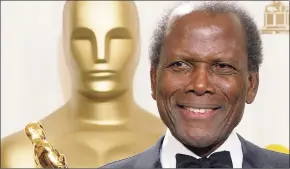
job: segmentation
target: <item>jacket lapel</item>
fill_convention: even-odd
[[[140,154],[140,156],[136,162],[134,168],[163,168],[161,167],[160,158],[160,152],[162,144],[164,137],[164,136],[160,138],[155,145],[154,145]]]
[[[247,141],[242,137],[238,134],[238,136],[240,140],[242,148],[243,154],[243,159],[242,168],[255,168],[253,164],[252,163],[253,160],[250,158],[254,158],[256,157],[251,157],[249,150],[248,151]]]

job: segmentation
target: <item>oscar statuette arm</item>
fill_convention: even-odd
[[[33,156],[35,162],[38,167],[45,168],[68,168],[67,165],[65,155],[61,154],[47,141],[43,127],[39,122],[33,122],[28,124],[25,128],[25,133],[26,135],[29,139],[32,144],[34,153]]]

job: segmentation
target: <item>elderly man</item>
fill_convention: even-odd
[[[154,34],[151,49],[151,72],[152,98],[156,100],[161,118],[168,128],[168,132],[152,147],[140,154],[133,157],[106,165],[104,168],[253,168],[289,168],[289,155],[281,154],[263,149],[247,141],[241,136],[237,134],[234,130],[241,120],[244,112],[245,104],[251,104],[254,100],[259,86],[259,67],[262,61],[262,42],[256,24],[246,11],[236,4],[223,2],[215,2],[203,3],[197,6],[193,5],[189,2],[185,2],[167,13],[158,26]]]

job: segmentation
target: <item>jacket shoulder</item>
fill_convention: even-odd
[[[249,164],[251,167],[258,168],[289,168],[289,154],[286,154],[269,150],[262,148],[244,139],[242,136],[238,135],[242,144],[242,147],[244,156],[244,160],[245,164]]]
[[[269,150],[263,149],[264,153],[267,157],[268,161],[269,160],[268,162],[272,164],[275,168],[289,168],[290,157],[289,154],[287,154],[276,152]]]

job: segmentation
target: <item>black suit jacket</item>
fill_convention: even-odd
[[[239,137],[242,145],[243,157],[243,168],[289,168],[289,155],[271,151],[261,148],[251,143],[240,136]],[[164,137],[162,137],[157,143],[148,149],[141,153],[132,157],[117,161],[106,165],[100,168],[162,168],[160,161],[160,151]]]

